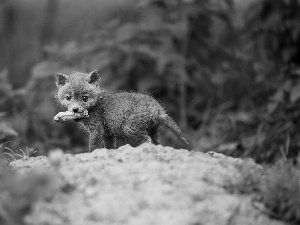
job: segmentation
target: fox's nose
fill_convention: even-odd
[[[76,107],[72,109],[74,113],[75,113],[79,112],[79,108],[77,107]]]

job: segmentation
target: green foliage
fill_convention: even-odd
[[[260,187],[260,194],[262,198],[262,201],[266,207],[270,215],[270,216],[298,224],[300,221],[300,170],[299,166],[294,166],[290,163],[277,162],[274,166],[267,170],[266,175]]]
[[[37,152],[35,149],[28,147],[26,147],[23,149],[16,150],[14,151],[8,147],[4,147],[4,153],[7,157],[8,156],[9,161],[14,161],[20,159],[25,159],[25,160],[32,156]]]
[[[10,138],[13,138],[18,136],[18,133],[7,123],[3,121],[0,121],[0,143],[2,143],[6,141]]]
[[[265,121],[265,125],[268,129],[267,130],[266,139],[264,142],[264,147],[269,148],[269,151],[277,152],[284,159],[288,157],[296,158],[298,154],[300,145],[298,138],[300,134],[299,123],[300,109],[299,105],[300,95],[300,78],[298,70],[291,71],[287,72],[281,79],[281,85],[279,85],[275,93],[271,99],[267,106],[268,114],[267,121]]]
[[[69,149],[73,146],[84,146],[86,140],[82,138],[82,131],[76,130],[76,124],[69,123],[64,126],[59,126],[54,123],[52,119],[59,110],[58,105],[55,100],[55,95],[56,91],[54,75],[49,73],[46,69],[42,72],[37,68],[38,74],[35,73],[24,88],[16,90],[11,89],[7,89],[4,94],[0,96],[0,108],[5,111],[0,119],[0,143],[5,143],[6,149],[22,149],[22,151],[25,145],[38,150],[38,154],[46,154],[49,149],[57,147],[61,147],[65,149]],[[21,158],[15,154],[25,155],[19,150],[17,150],[12,156],[19,158]],[[6,87],[7,79],[3,75],[3,83]]]
[[[263,207],[258,207],[258,209],[272,217],[290,222],[294,224],[298,224],[300,220],[300,171],[299,162],[294,165],[291,161],[285,162],[282,160],[278,161],[272,166],[266,167],[264,168],[256,164],[253,160],[248,159],[246,160],[242,160],[234,165],[238,172],[233,176],[227,177],[227,183],[225,187],[230,193],[245,194],[253,194],[256,208],[258,203],[263,204]]]
[[[235,175],[226,177],[226,183],[225,187],[230,193],[245,194],[254,194],[255,206],[257,205],[258,201],[265,206],[264,207],[258,207],[262,212],[267,213],[270,217],[274,217],[278,219],[283,220],[297,224],[300,222],[300,172],[299,159],[296,164],[289,161],[284,162],[283,160],[278,161],[272,166],[262,167],[258,165],[251,159],[245,159],[237,162],[234,166],[237,170]]]
[[[7,225],[20,225],[24,224],[24,219],[25,215],[29,213],[34,203],[38,200],[46,199],[50,200],[56,190],[57,191],[58,184],[56,178],[52,176],[47,173],[41,172],[31,172],[26,174],[18,175],[16,174],[5,166],[0,165],[0,224]]]
[[[257,131],[256,138],[257,141],[248,147],[248,155],[252,154],[256,160],[272,162],[279,158],[285,159],[290,157],[293,158],[297,157],[299,150],[299,143],[298,138],[300,133],[298,120],[300,113],[300,109],[298,106],[300,95],[299,67],[300,63],[299,59],[300,49],[298,44],[300,40],[300,18],[298,12],[300,8],[300,2],[296,0],[287,1],[283,0],[263,0],[255,3],[248,11],[247,23],[249,28],[246,34],[255,41],[255,47],[260,50],[256,54],[260,60],[261,58],[270,65],[265,73],[265,77],[269,83],[269,89],[271,94],[268,101],[265,101],[265,114],[261,116]]]
[[[264,0],[257,3],[249,10],[249,22],[253,29],[253,36],[261,38],[261,43],[267,55],[278,62],[287,64],[291,63],[296,65],[300,63],[299,57],[300,51],[299,43],[300,39],[300,17],[299,13],[300,7],[300,2],[297,0]]]
[[[242,107],[238,107],[238,112],[230,112],[229,115],[234,113],[225,125],[229,127],[225,131],[220,141],[219,150],[236,157],[251,157],[260,162],[274,162],[279,159],[296,158],[299,151],[299,133],[300,133],[298,121],[300,110],[298,106],[300,94],[299,75],[299,54],[300,50],[298,45],[300,38],[299,1],[295,0],[288,1],[282,0],[266,0],[262,1],[254,1],[251,7],[247,8],[243,14],[244,20],[239,29],[243,33],[237,33],[239,37],[244,37],[243,42],[245,45],[241,52],[246,56],[247,60],[253,67],[254,78],[255,82],[250,85],[253,89],[249,94],[253,96],[243,99],[252,103],[252,107],[247,107],[245,111],[241,111]],[[238,115],[242,112],[249,115],[250,121],[245,121],[239,122]],[[209,128],[214,131],[214,127],[219,124],[214,123],[214,126]],[[227,114],[223,113],[222,117]]]

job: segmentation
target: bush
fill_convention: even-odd
[[[300,221],[300,170],[299,165],[295,166],[291,163],[278,162],[274,166],[267,170],[266,175],[263,180],[260,187],[260,194],[263,202],[269,212],[270,216],[298,224]]]
[[[237,169],[237,173],[233,176],[228,177],[225,187],[230,193],[245,194],[252,194],[255,206],[264,213],[266,213],[271,217],[297,224],[300,222],[300,171],[299,160],[297,164],[293,164],[291,161],[285,162],[281,160],[276,162],[273,166],[267,166],[264,168],[256,164],[253,160],[248,159],[246,160],[239,161],[233,166]],[[257,203],[261,203],[258,206]],[[260,207],[262,203],[263,207]]]
[[[56,190],[57,192],[58,184],[57,179],[49,174],[44,172],[32,172],[24,174],[17,174],[12,171],[5,165],[0,165],[0,224],[7,225],[20,225],[24,224],[23,218],[29,213],[34,203],[38,200],[46,199],[50,200]]]
[[[255,3],[248,11],[248,16],[247,20],[249,29],[246,33],[250,39],[254,39],[257,52],[258,58],[265,62],[265,67],[268,66],[267,73],[265,73],[265,77],[269,83],[269,98],[265,103],[265,109],[258,126],[256,137],[257,142],[248,147],[248,152],[257,160],[263,162],[273,162],[279,159],[296,158],[299,152],[300,144],[298,140],[300,135],[299,122],[300,109],[298,105],[300,97],[300,60],[299,62],[300,50],[299,44],[300,38],[300,23],[299,16],[300,2],[297,0],[288,1],[280,0],[263,0]]]

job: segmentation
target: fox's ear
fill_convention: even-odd
[[[90,84],[94,84],[100,81],[100,77],[101,78],[99,73],[97,72],[99,71],[92,71],[89,75],[89,82]]]
[[[63,86],[68,82],[68,78],[67,75],[61,73],[57,73],[57,78],[56,83],[57,87]]]

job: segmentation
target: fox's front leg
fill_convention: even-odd
[[[97,129],[92,129],[94,130],[90,130],[89,141],[89,151],[92,151],[98,148],[102,148],[104,147],[103,143],[103,139],[101,130]]]

